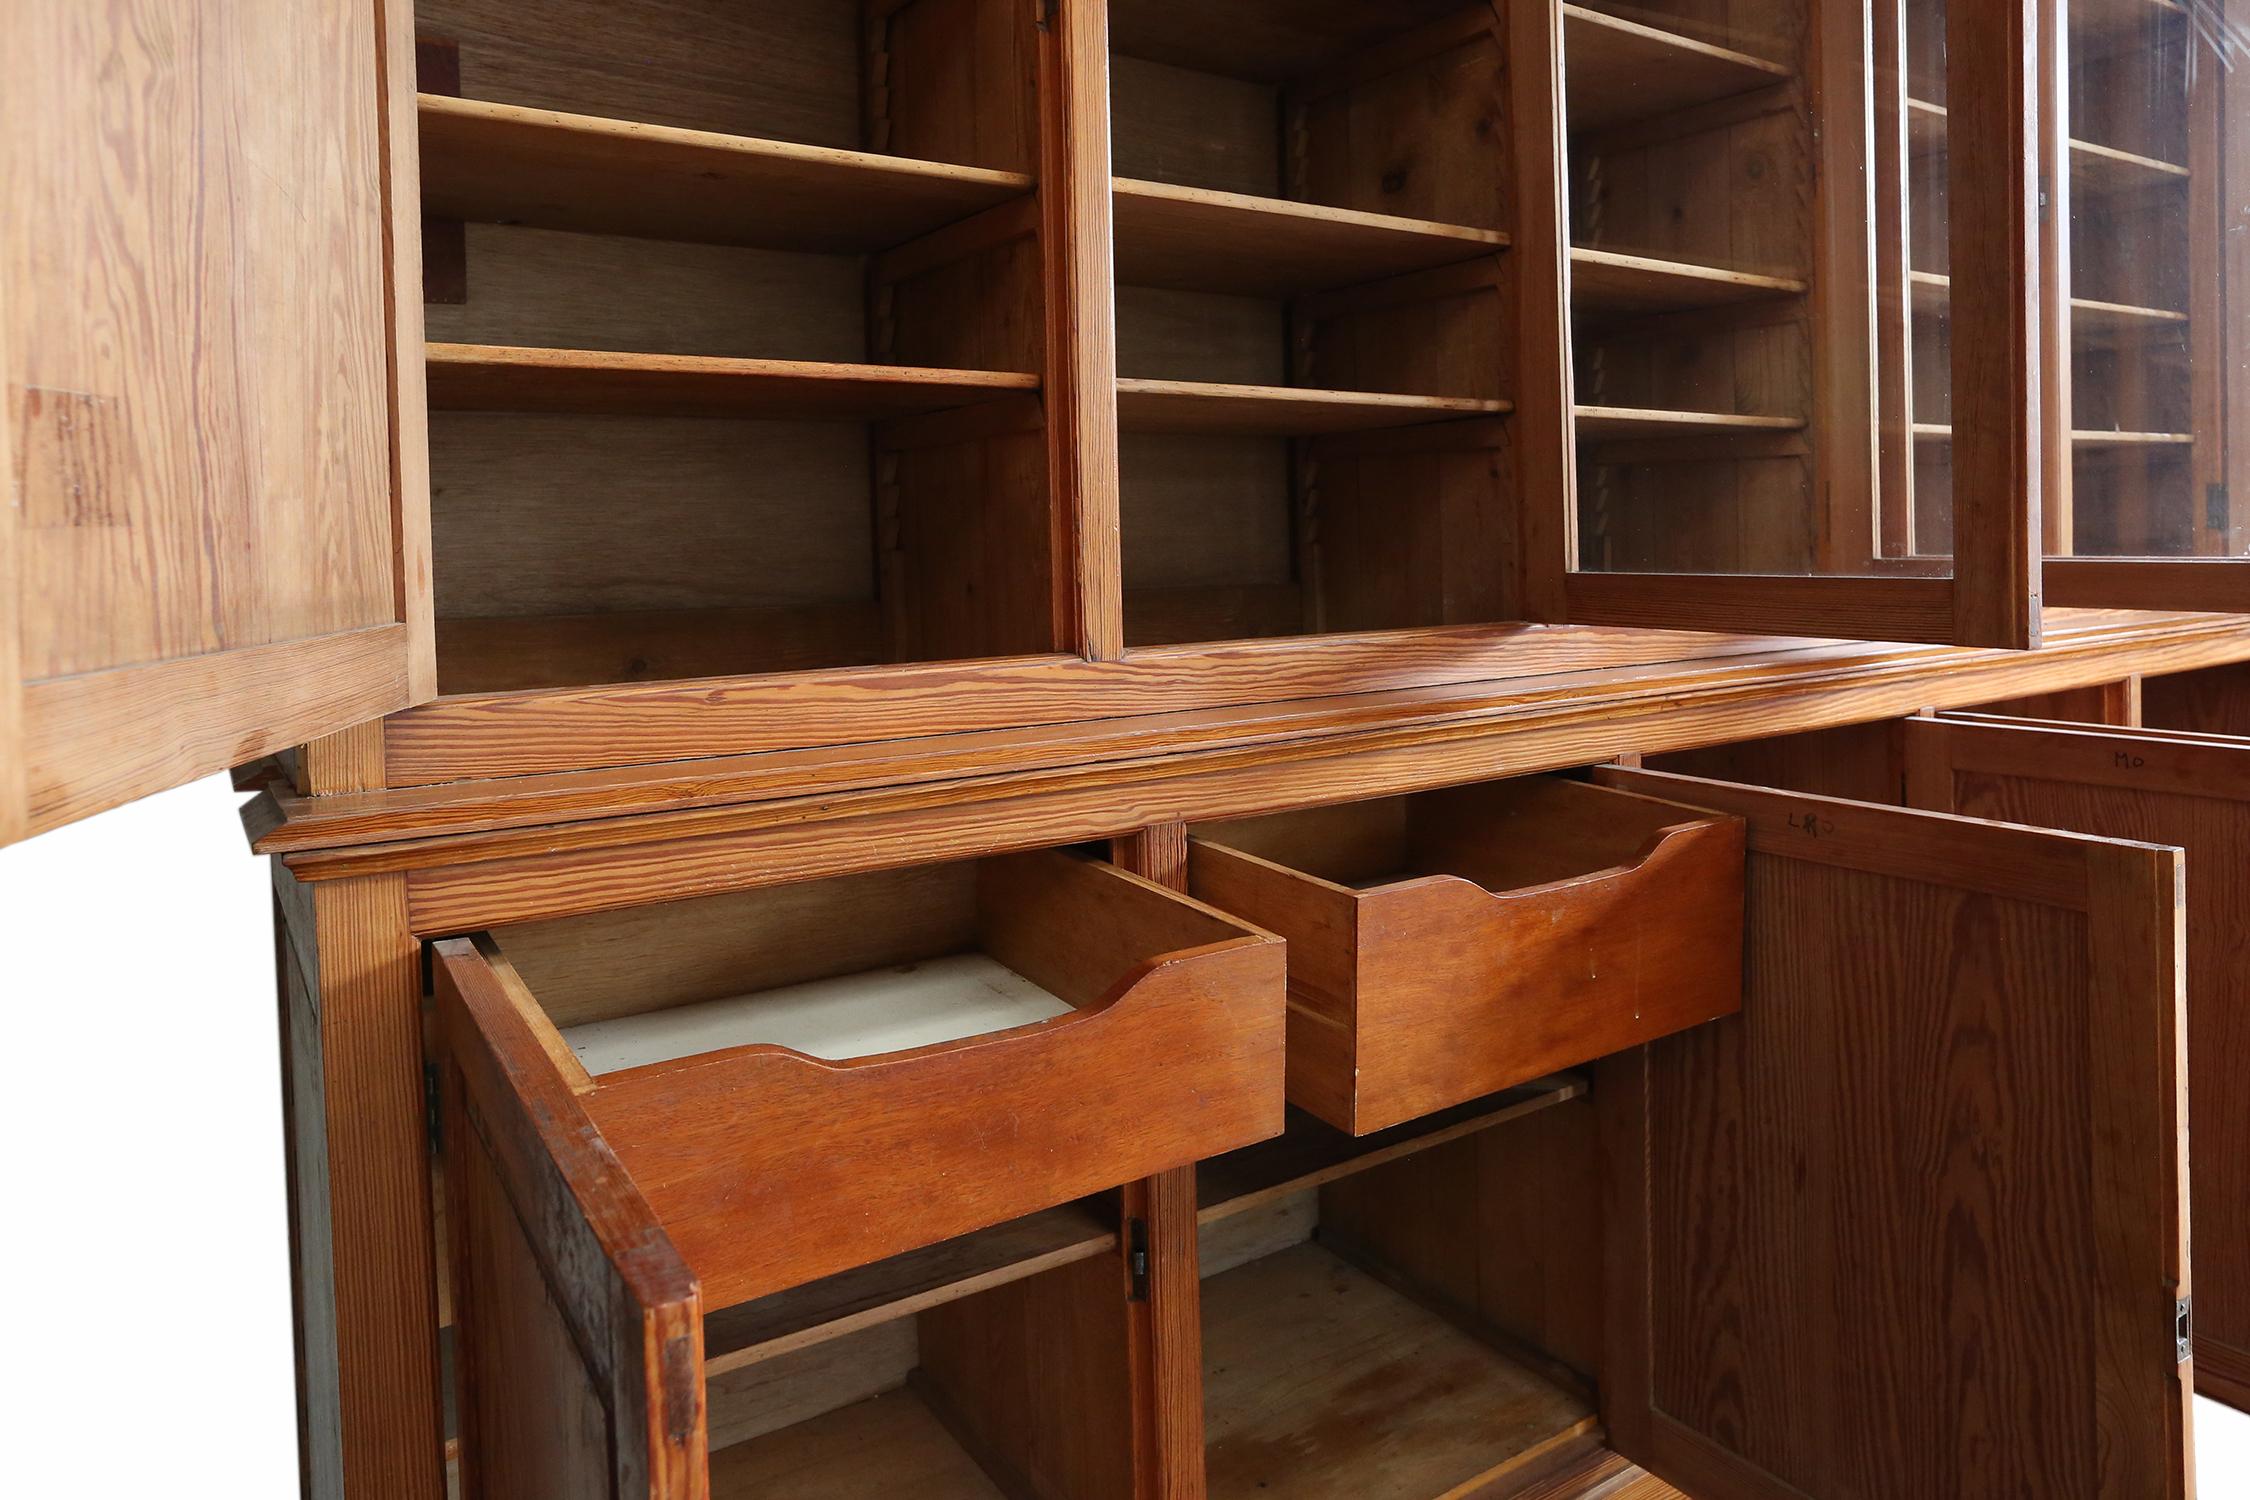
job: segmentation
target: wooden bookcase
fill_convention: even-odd
[[[0,736],[0,839],[36,832],[185,776],[238,765],[255,847],[275,858],[306,1490],[324,1500],[894,1494],[1145,1500],[1269,1494],[1577,1500],[2191,1492],[2190,1389],[2250,1404],[2241,1176],[2182,1149],[2182,1071],[2228,1081],[2250,1063],[2227,1009],[2249,983],[2222,905],[2250,836],[2182,804],[2243,802],[2250,598],[2232,501],[2238,375],[2234,70],[2187,67],[2226,0],[239,0],[176,32],[40,0],[0,57],[0,299],[0,474]]]

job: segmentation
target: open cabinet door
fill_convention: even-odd
[[[2040,643],[2038,201],[2035,81],[2026,53],[2036,0],[1815,0],[1699,9],[1692,37],[1649,23],[1650,9],[1510,0],[1514,118],[1525,217],[1510,258],[1523,282],[1523,378],[1513,430],[1525,457],[1523,594],[1533,619],[2027,649]],[[1567,211],[1553,224],[1534,213],[1544,183]],[[1568,330],[1560,370],[1550,373],[1554,326]],[[1940,149],[1949,108],[1957,150]]]
[[[1908,800],[1930,810],[2179,846],[2186,854],[2191,1174],[2198,1284],[2194,1331],[2197,1385],[2202,1393],[2250,1411],[2250,1112],[2242,1106],[2242,1080],[2250,1074],[2250,946],[2245,945],[2244,914],[2250,907],[2250,740],[2148,731],[1941,718],[1911,720],[1903,727]]]
[[[24,1],[8,6],[0,72],[0,497],[0,843],[390,711],[432,694],[420,314],[417,261],[410,7],[363,0]]]
[[[1604,784],[1744,818],[1749,836],[1743,1012],[1605,1064],[1597,1084],[1611,1169],[1605,1417],[1618,1450],[1704,1500],[2027,1495],[2159,1500],[2191,1494],[2181,1078],[2180,858],[2177,851],[1645,772],[1603,770]]]
[[[465,942],[439,944],[435,973],[445,1049],[442,1128],[454,1286],[460,1443],[459,1494],[466,1500],[701,1500],[708,1488],[699,1285],[625,1170],[573,1096],[538,1055],[539,1045]]]
[[[2047,404],[2050,450],[2067,455],[2047,476],[2045,540],[2049,602],[2070,605],[2250,612],[2250,248],[2250,0],[2195,0],[2189,5],[2119,5],[2101,0],[2042,0],[2041,45],[2050,124],[2043,147],[2060,210],[2048,222],[2045,330],[2056,387]]]

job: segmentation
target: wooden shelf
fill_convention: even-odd
[[[1202,1287],[1208,1492],[1212,1500],[1480,1494],[1557,1441],[1592,1433],[1596,1422],[1590,1404],[1318,1245],[1301,1244],[1209,1278]]]
[[[2073,448],[2081,454],[2096,454],[2109,451],[2163,449],[2191,449],[2195,440],[2192,433],[2080,430],[2072,433]]]
[[[1802,418],[1592,405],[1579,405],[1575,410],[1578,436],[1589,440],[1661,437],[1718,436],[1800,431],[1807,425]]]
[[[2154,337],[2177,337],[2185,327],[2189,315],[2171,310],[2074,297],[2071,302],[2073,336],[2080,342],[2111,343]],[[1911,292],[1917,312],[1944,313],[1949,303],[1951,288],[1950,277],[1939,273],[1916,271],[1910,273]]]
[[[2194,434],[2157,432],[2078,430],[2070,434],[2074,449],[2082,454],[2121,450],[2160,449],[2193,447]],[[1953,426],[1943,423],[1915,423],[1912,436],[1918,441],[1950,443],[1953,437]]]
[[[2074,192],[2103,194],[2135,191],[2185,182],[2189,175],[2187,167],[2113,147],[2075,139],[2070,142],[2071,183]]]
[[[714,1313],[705,1319],[705,1359],[712,1375],[754,1364],[1052,1269],[1113,1251],[1118,1233],[1081,1205],[1065,1205]]]
[[[424,94],[419,99],[423,201],[426,214],[441,218],[803,251],[868,253],[896,246],[1030,192],[1032,179],[1020,174],[606,119]]]
[[[791,1426],[713,1450],[709,1459],[709,1500],[770,1500],[776,1496],[820,1497],[910,1496],[917,1500],[1005,1500],[1003,1494],[911,1386],[826,1412]]]
[[[1036,391],[1039,379],[1031,374],[795,361],[666,355],[439,343],[428,346],[428,392],[432,410],[833,420],[871,420],[938,411]]]
[[[2073,191],[2104,194],[2158,187],[2184,180],[2189,174],[2186,167],[2136,153],[2075,138],[2069,144]],[[1917,99],[1907,100],[1907,122],[1910,146],[1919,153],[1945,150],[1950,119],[1945,106]]]
[[[1114,180],[1117,278],[1123,284],[1281,298],[1317,292],[1457,263],[1500,252],[1510,242],[1504,232],[1123,178]]]
[[[1573,305],[1583,311],[1612,316],[1648,315],[1803,295],[1808,288],[1804,280],[1576,246],[1571,251]]]
[[[1124,429],[1131,432],[1303,436],[1364,431],[1504,414],[1512,408],[1505,401],[1127,378],[1118,380],[1119,414]]]
[[[1782,82],[1795,76],[1785,65],[1573,4],[1563,5],[1565,61],[1569,127],[1573,132],[1596,129],[1691,107]]]
[[[1328,1125],[1301,1110],[1291,1109],[1285,1134],[1197,1165],[1198,1223],[1212,1223],[1408,1155],[1586,1096],[1589,1086],[1579,1075],[1562,1074],[1529,1083],[1382,1131],[1356,1137]]]

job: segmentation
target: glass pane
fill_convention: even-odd
[[[1943,0],[1902,6],[1904,153],[1904,287],[1885,277],[1885,296],[1897,298],[1904,310],[1897,323],[1903,338],[1898,419],[1885,425],[1886,463],[1881,549],[1884,556],[1913,567],[1915,560],[1948,558],[1953,546],[1952,299],[1949,194],[1951,160],[1946,9]]]
[[[1941,461],[1916,502],[1920,422],[1941,458],[1946,417],[1944,11],[1935,0],[1872,0],[1856,17],[1808,0],[1598,0],[1565,23],[1579,463],[1578,568],[1583,571],[1865,575],[1947,573],[1951,509]]]
[[[2067,96],[2067,244],[2070,482],[2050,489],[2047,546],[2058,555],[2155,557],[2240,556],[2250,552],[2244,490],[2231,471],[2243,459],[2235,435],[2246,373],[2244,311],[2228,307],[2234,290],[2250,289],[2250,159],[2250,75],[2245,72],[2250,0],[2066,0]]]

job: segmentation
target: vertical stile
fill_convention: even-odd
[[[1953,141],[1950,234],[1953,301],[1953,414],[1955,481],[1955,639],[1962,644],[2024,649],[2038,646],[2041,581],[2038,507],[2042,488],[2039,198],[2040,74],[2033,62],[2037,0],[1996,0],[1981,5],[1952,5],[1947,16],[1950,130]]]
[[[1818,0],[1808,26],[1811,82],[1816,98],[1815,180],[1822,185],[1813,220],[1813,338],[1819,351],[1812,417],[1818,434],[1813,486],[1823,513],[1816,566],[1824,573],[1864,572],[1872,562],[1875,543],[1876,478],[1880,468],[1881,416],[1876,394],[1876,368],[1882,352],[1875,294],[1877,205],[1872,132],[1877,74],[1868,0]]]
[[[1124,648],[1120,530],[1107,22],[1104,0],[1026,0],[1042,6],[1040,25],[1041,233],[1047,304],[1044,392],[1054,525],[1056,645],[1095,660],[1117,660]]]
[[[1504,27],[1514,160],[1514,241],[1506,260],[1516,299],[1516,392],[1512,428],[1519,513],[1519,608],[1532,621],[1558,622],[1568,618],[1566,579],[1576,555],[1577,471],[1574,440],[1566,152],[1561,6],[1554,0],[1493,0]]]
[[[1200,1270],[1197,1237],[1197,1169],[1191,1165],[1122,1187],[1123,1216],[1146,1223],[1147,1296],[1134,1305],[1131,1340],[1134,1375],[1136,1448],[1140,1459],[1134,1487],[1135,1500],[1200,1500],[1205,1494]],[[1150,827],[1113,842],[1112,856],[1124,868],[1177,891],[1187,888],[1187,826],[1176,823]]]

